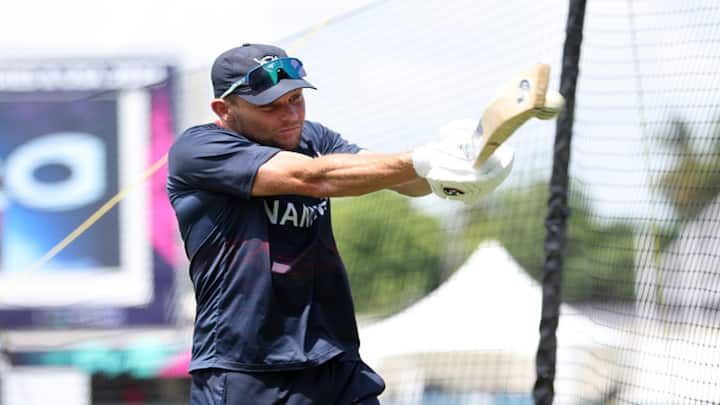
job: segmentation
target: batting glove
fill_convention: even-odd
[[[444,140],[428,143],[417,148],[412,152],[413,163],[416,173],[427,180],[434,194],[442,198],[462,201],[467,204],[473,204],[497,188],[507,177],[511,171],[514,159],[514,151],[508,146],[504,144],[497,149],[483,165],[476,169],[473,166],[476,155],[471,142],[471,137],[477,124],[475,120],[462,120],[445,127],[441,132],[444,136]]]

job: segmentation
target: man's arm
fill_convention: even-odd
[[[431,190],[430,186],[425,179],[421,177],[417,177],[417,178],[405,183],[399,184],[388,188],[394,191],[407,196],[414,197],[419,197],[424,196],[430,194],[432,190]],[[361,150],[358,154],[366,156],[377,154],[366,150]]]
[[[428,182],[423,178],[418,178],[409,182],[394,186],[388,188],[401,194],[412,197],[419,197],[427,195],[431,193],[431,188]]]
[[[423,195],[430,191],[425,180],[418,176],[413,166],[411,153],[391,154],[363,153],[359,154],[331,154],[313,158],[293,152],[283,151],[276,154],[259,168],[253,184],[252,196],[261,196],[291,194],[321,197],[355,196],[389,188],[408,195]]]

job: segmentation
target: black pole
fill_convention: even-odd
[[[566,221],[569,215],[569,209],[567,201],[568,189],[568,172],[574,115],[575,95],[586,4],[586,0],[570,0],[563,55],[560,90],[566,101],[565,109],[558,118],[554,145],[553,166],[549,192],[548,209],[545,222],[546,232],[544,247],[545,255],[542,286],[543,295],[541,321],[539,329],[540,337],[536,358],[536,380],[533,390],[533,396],[536,405],[551,405],[554,398],[554,383],[556,367],[557,341],[556,332],[558,324],[561,299],[561,286],[566,240]]]

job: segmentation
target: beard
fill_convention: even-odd
[[[289,137],[290,139],[281,136],[270,129],[264,131],[257,125],[249,124],[247,120],[237,111],[231,111],[228,117],[223,123],[225,127],[253,141],[263,145],[275,147],[286,150],[294,150],[299,146],[302,132],[301,128],[296,138],[294,135]]]
[[[242,118],[237,112],[231,111],[229,115],[228,119],[225,120],[224,125],[229,129],[239,134],[245,135],[244,132],[245,126]]]

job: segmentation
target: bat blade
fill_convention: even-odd
[[[506,141],[515,130],[530,118],[536,115],[537,111],[544,106],[548,86],[550,69],[549,65],[538,63],[518,74],[507,84],[501,89],[496,97],[486,108],[472,138],[473,148],[476,154],[474,168],[480,167],[499,146]]]

